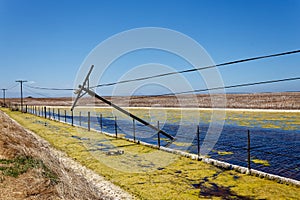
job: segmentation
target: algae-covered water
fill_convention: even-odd
[[[159,126],[162,130],[175,137],[175,141],[171,142],[164,136],[160,134],[161,145],[171,148],[198,154],[197,125],[199,125],[200,139],[200,154],[208,152],[206,156],[231,163],[247,167],[247,132],[250,131],[251,163],[251,168],[278,175],[295,179],[300,180],[300,112],[284,111],[256,111],[228,110],[225,112],[221,110],[217,111],[197,109],[130,108],[129,111],[156,126],[159,120]],[[73,114],[73,123],[87,128],[88,112],[90,112],[91,128],[126,137],[131,138],[153,144],[158,144],[158,137],[156,131],[140,123],[135,121],[121,113],[110,108],[76,108]],[[64,108],[60,108],[60,120],[64,122],[64,109],[67,112],[66,121],[71,123],[71,113],[69,109]],[[58,119],[58,108],[52,109],[46,113],[53,118]],[[215,134],[219,129],[221,134]],[[118,120],[115,124],[115,116]]]

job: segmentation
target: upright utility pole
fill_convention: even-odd
[[[22,88],[23,82],[28,82],[25,80],[17,80],[15,81],[20,83],[21,95],[21,112],[23,112],[23,89]]]
[[[5,93],[7,89],[2,89],[3,93],[3,104],[5,108]]]

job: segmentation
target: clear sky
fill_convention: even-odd
[[[213,59],[215,63],[219,63],[233,60],[300,49],[300,0],[194,0],[177,1],[173,0],[126,0],[111,0],[107,1],[101,0],[0,0],[0,88],[12,87],[17,79],[27,79],[32,86],[72,88],[77,71],[89,52],[101,42],[115,34],[134,28],[147,27],[161,27],[175,30],[187,35],[203,46]],[[300,76],[300,55],[296,54],[277,58],[230,66],[220,69],[225,85],[294,77]],[[292,82],[228,90],[228,92],[295,91],[299,91],[300,80]],[[131,64],[141,64],[145,62],[159,62],[158,57],[154,60],[148,59],[159,53],[150,51],[142,56],[128,57],[124,63],[118,62],[124,73],[132,68]],[[38,96],[38,93],[46,96],[71,95],[70,92],[41,91],[32,89],[33,93],[25,88],[25,95]],[[185,62],[169,62],[174,64],[174,68],[178,70],[191,68],[193,66],[181,65]],[[117,81],[119,77],[113,77],[118,71],[112,69],[105,80]],[[195,89],[203,88],[203,84],[197,84],[197,79],[191,78],[191,83]],[[19,90],[19,86],[7,92],[8,96],[15,96]],[[151,93],[153,89],[147,89],[143,93]],[[163,60],[169,57],[161,55]],[[103,92],[109,94],[109,88]]]

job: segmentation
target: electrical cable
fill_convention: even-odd
[[[232,61],[227,62],[209,66],[197,68],[189,69],[176,72],[172,72],[154,75],[153,76],[149,76],[133,79],[125,80],[117,82],[102,84],[90,87],[90,88],[103,87],[110,86],[118,84],[126,83],[131,82],[145,80],[155,78],[172,75],[177,74],[186,73],[191,72],[204,70],[212,68],[221,67],[234,64],[246,62],[263,59],[274,57],[276,57],[293,54],[300,53],[300,50],[294,50],[296,51],[291,51],[274,54],[267,55],[254,57],[243,59]]]
[[[131,82],[145,80],[155,78],[172,75],[177,74],[185,73],[203,70],[213,68],[226,66],[240,63],[269,58],[276,57],[293,54],[300,53],[300,50],[293,50],[295,51],[290,51],[279,53],[266,55],[237,60],[222,63],[215,65],[208,66],[204,67],[189,69],[176,72],[172,72],[160,74],[133,79],[125,80],[116,82],[100,84],[95,86],[91,86],[90,89],[115,85],[118,84],[126,83]],[[77,89],[69,88],[52,88],[33,86],[28,86],[34,89],[49,90],[63,90],[67,91],[67,90],[71,91]]]
[[[223,89],[227,89],[241,87],[252,86],[257,85],[274,83],[290,81],[300,80],[300,77],[292,77],[294,78],[289,78],[273,80],[264,81],[248,83],[233,85],[212,88],[200,89],[193,90],[187,91],[178,92],[172,93],[168,93],[156,95],[148,95],[138,96],[132,97],[132,99],[136,98],[151,97],[155,97],[166,96],[182,94],[195,93],[207,91],[218,90]]]
[[[45,90],[49,90],[64,91],[72,91],[77,89],[65,88],[53,88],[41,87],[35,86],[25,85],[28,87],[34,89]]]
[[[43,97],[50,98],[52,97],[39,93],[35,92],[34,92],[30,89],[29,89],[27,85],[23,85],[27,88],[26,91],[27,89],[30,93],[38,95]]]

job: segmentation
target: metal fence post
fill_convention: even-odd
[[[44,118],[46,119],[47,118],[46,111],[46,105],[44,108]]]
[[[160,149],[160,125],[158,120],[157,122],[157,126],[158,130],[159,130],[157,134],[158,134],[158,146]]]
[[[90,112],[88,112],[88,131],[90,131]]]
[[[133,134],[134,142],[136,142],[136,133],[134,132],[136,132],[135,128],[136,130],[135,123],[135,119],[133,119]]]
[[[115,115],[115,135],[117,139],[117,117]]]
[[[251,165],[251,161],[250,158],[251,160],[250,155],[250,147],[251,149],[250,144],[250,130],[248,130],[247,135],[247,152],[248,160],[247,158],[248,164],[248,169],[250,174],[251,167],[250,163]]]
[[[66,114],[66,110],[64,110],[65,120],[65,122],[67,122],[66,117],[67,119]]]
[[[51,118],[51,110],[52,109],[48,108],[48,116],[50,120]]]
[[[100,114],[100,129],[102,133],[103,127],[103,122],[102,119],[103,121],[102,117],[103,117],[101,113]]]
[[[53,107],[52,112],[52,116],[55,121],[55,109]]]
[[[81,126],[81,112],[79,112],[79,126]]]
[[[73,116],[74,118],[73,114],[74,114],[72,109],[71,114],[71,125],[73,126],[74,125],[74,121]]]
[[[198,156],[198,160],[200,160],[200,129],[198,124],[197,127],[197,148]]]
[[[58,109],[58,121],[60,121],[60,109]]]

